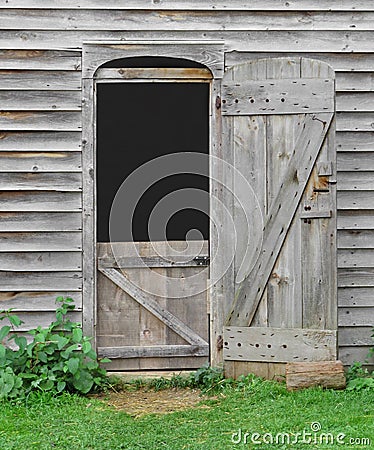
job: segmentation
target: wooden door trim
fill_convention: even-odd
[[[208,68],[215,78],[221,78],[224,71],[224,45],[223,41],[195,41],[189,40],[177,41],[133,41],[115,41],[113,42],[107,41],[83,43],[82,60],[82,77],[92,79],[100,66],[109,61],[128,57],[151,56],[157,56],[173,58],[180,58],[194,61],[202,64]]]
[[[82,137],[83,217],[82,229],[83,239],[83,331],[85,335],[92,337],[92,346],[96,349],[97,293],[96,209],[96,96],[96,82],[103,82],[105,78],[95,79],[95,72],[105,63],[119,58],[146,56],[159,56],[191,60],[202,64],[211,72],[211,78],[207,77],[206,73],[199,73],[194,69],[194,75],[188,79],[179,76],[173,80],[184,82],[207,82],[211,83],[210,108],[210,131],[209,154],[216,156],[221,150],[221,133],[220,84],[224,71],[224,41],[166,41],[133,41],[123,42],[119,41],[112,42],[108,41],[88,42],[83,44],[82,53]],[[215,301],[212,288],[211,333],[212,348],[210,353],[212,366],[223,362],[221,344],[216,345],[216,341],[221,342],[223,330],[223,306]],[[210,181],[210,192],[214,191],[218,182]],[[214,254],[216,244],[212,241],[210,247],[210,254]],[[216,171],[214,165],[210,163],[210,173],[214,176]]]
[[[179,82],[177,81],[200,82],[209,82],[212,78],[212,74],[209,69],[193,68],[107,68],[105,69],[98,69],[95,75],[95,80],[103,82],[120,81],[144,80],[151,81],[156,80],[160,81],[165,80],[169,82],[171,81]]]

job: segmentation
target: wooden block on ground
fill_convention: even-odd
[[[307,362],[287,363],[286,368],[286,384],[288,390],[293,390],[315,386],[321,386],[325,388],[344,389],[346,385],[346,380],[343,365],[341,361],[322,361],[320,362]]]

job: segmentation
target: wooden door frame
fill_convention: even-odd
[[[96,242],[97,238],[96,221],[96,82],[130,82],[116,69],[98,69],[107,62],[124,58],[144,56],[150,57],[157,56],[190,60],[203,64],[213,75],[209,81],[211,88],[210,93],[209,154],[224,160],[229,158],[229,149],[223,149],[221,142],[221,108],[220,97],[221,81],[224,71],[224,42],[204,41],[135,41],[117,42],[104,41],[84,43],[82,57],[82,166],[83,188],[82,228],[83,238],[83,331],[86,336],[91,336],[93,348],[96,348],[97,290],[96,286],[97,268]],[[211,364],[215,366],[222,363],[222,340],[224,313],[222,295],[217,295],[217,285],[209,288],[211,301],[210,328]],[[223,166],[210,157],[210,196],[214,191],[219,200],[221,190],[219,180],[223,180]],[[213,238],[213,223],[220,219],[220,212],[212,207],[210,201],[210,256],[215,254],[217,243]],[[169,74],[163,69],[168,81],[196,82],[198,78],[193,78],[191,72],[185,77],[175,73]],[[213,262],[210,268],[211,278],[215,279],[216,266]],[[229,270],[224,277],[231,276]],[[218,284],[223,286],[222,278]]]

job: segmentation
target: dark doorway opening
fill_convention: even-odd
[[[109,242],[109,217],[112,204],[117,191],[128,176],[145,163],[161,156],[179,152],[196,152],[209,154],[209,83],[177,82],[114,82],[114,83],[97,83],[97,242]],[[196,167],[198,174],[177,174],[161,179],[148,188],[139,200],[133,216],[124,211],[122,220],[131,221],[132,236],[124,232],[119,241],[149,241],[148,222],[152,211],[159,201],[177,190],[195,189],[205,193],[209,193],[209,166],[207,157],[205,167]],[[166,229],[161,233],[152,234],[152,240],[184,240],[190,230],[199,230],[201,239],[208,240],[209,236],[209,195],[203,195],[195,209],[187,198],[186,204],[180,203],[178,211],[167,220]],[[203,209],[200,201],[206,202]],[[139,184],[147,181],[139,179]]]

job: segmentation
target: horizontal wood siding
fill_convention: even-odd
[[[370,0],[357,0],[353,1],[345,0],[330,0],[326,3],[319,0],[290,0],[286,2],[279,2],[279,0],[253,0],[249,2],[246,0],[217,0],[206,2],[198,0],[107,0],[104,5],[108,9],[130,10],[131,9],[140,10],[144,9],[163,10],[237,10],[235,9],[250,11],[273,10],[286,11],[299,10],[346,11],[374,11],[374,6]],[[26,8],[31,7],[41,9],[60,9],[71,8],[78,9],[82,8],[93,9],[102,9],[103,5],[102,0],[65,0],[62,2],[59,0],[1,0],[1,5],[11,8]]]
[[[75,319],[81,321],[82,299],[82,228],[81,205],[82,178],[80,117],[81,105],[81,50],[10,50],[0,49],[0,264],[0,309],[14,308],[25,322],[22,326],[23,331],[38,325],[47,325],[53,318],[53,312],[56,308],[55,299],[60,295],[73,297],[76,305]]]
[[[0,0],[0,185],[0,270],[8,269],[5,286],[21,300],[22,291],[36,290],[32,306],[46,311],[50,302],[41,291],[53,294],[61,288],[75,293],[81,289],[81,274],[77,260],[66,255],[81,253],[81,211],[81,56],[82,42],[103,40],[174,39],[223,40],[227,50],[225,61],[227,68],[255,57],[303,56],[328,62],[336,72],[338,202],[339,326],[340,357],[345,364],[365,357],[370,343],[370,328],[374,323],[374,109],[374,2],[370,0],[252,0],[217,0],[206,2],[199,0],[108,0],[104,3],[100,0]],[[36,272],[22,270],[46,251],[54,272],[38,271],[44,263],[35,266]],[[21,272],[12,272],[17,252],[31,255],[23,260]]]

